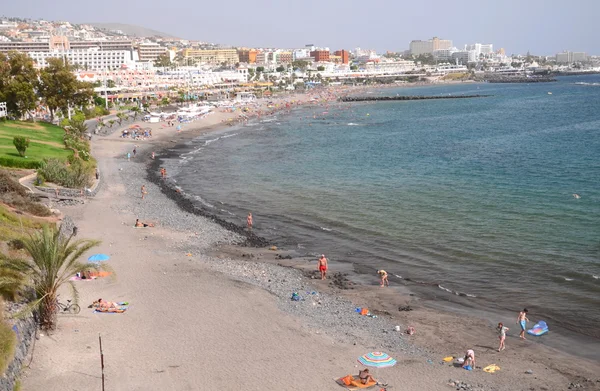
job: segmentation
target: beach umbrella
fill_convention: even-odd
[[[358,362],[364,365],[377,368],[381,368],[394,366],[397,362],[396,360],[387,354],[382,352],[371,352],[359,357]]]
[[[104,254],[96,254],[91,256],[88,259],[89,262],[96,262],[105,261],[111,258],[108,255]]]

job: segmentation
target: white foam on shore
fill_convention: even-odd
[[[238,133],[234,133],[232,134],[220,136],[216,138],[207,140],[205,141],[204,146],[210,145],[212,143],[219,140],[229,138],[238,135]]]
[[[333,230],[331,229],[323,227],[319,227],[322,229],[320,230],[328,231],[328,232]]]
[[[403,277],[399,275],[395,274],[394,275],[394,276],[400,279],[404,278]]]
[[[361,126],[359,124],[355,123],[351,123],[353,122],[349,123],[348,122],[347,126]]]
[[[600,279],[600,276],[594,275],[591,276],[595,279]]]
[[[572,278],[568,278],[564,277],[565,281],[574,281],[574,279]]]
[[[213,205],[209,203],[199,196],[195,195],[194,198],[196,200],[203,204],[204,206],[215,209],[214,205]]]
[[[450,289],[446,288],[439,284],[436,286],[441,289],[449,293],[459,296],[463,296],[475,298],[477,297],[476,295],[454,291]]]

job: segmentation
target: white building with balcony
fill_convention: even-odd
[[[96,48],[84,50],[69,50],[61,51],[57,50],[45,52],[29,52],[28,54],[37,64],[38,68],[43,68],[48,65],[47,58],[61,58],[65,59],[71,64],[76,64],[85,69],[93,70],[117,69],[125,66],[129,66],[133,64],[132,52],[128,51],[102,51]]]

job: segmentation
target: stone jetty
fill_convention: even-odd
[[[489,97],[493,95],[485,95],[477,94],[475,95],[449,95],[427,96],[372,96],[368,97],[356,96],[350,96],[338,98],[340,102],[351,102],[374,101],[404,101],[423,100],[446,99],[459,99],[480,98]]]

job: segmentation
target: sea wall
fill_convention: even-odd
[[[478,94],[474,95],[450,95],[428,96],[395,96],[365,97],[357,96],[341,97],[339,100],[343,102],[350,102],[373,101],[402,101],[425,100],[448,99],[459,99],[478,98],[482,98],[492,96],[490,95],[483,95]]]
[[[17,343],[14,357],[4,374],[0,379],[0,391],[13,391],[15,383],[20,377],[21,369],[27,362],[27,357],[35,337],[37,327],[37,323],[33,315],[26,318],[18,320],[13,324],[13,329],[17,336]]]

